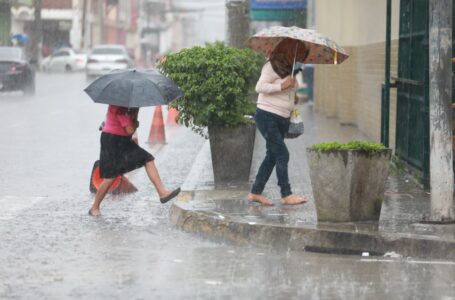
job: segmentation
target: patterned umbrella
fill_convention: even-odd
[[[246,41],[246,45],[256,51],[260,52],[269,57],[278,45],[285,41],[293,41],[296,43],[288,43],[292,48],[287,51],[294,61],[309,64],[337,64],[341,63],[349,57],[349,54],[333,40],[321,34],[314,30],[300,28],[295,26],[291,27],[274,26],[263,30],[251,37]]]

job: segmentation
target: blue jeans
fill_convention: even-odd
[[[284,141],[284,137],[289,128],[290,119],[272,113],[257,109],[255,114],[256,126],[266,141],[266,155],[259,169],[254,183],[251,190],[251,193],[256,194],[262,194],[266,184],[275,166],[276,169],[276,173],[281,191],[281,195],[283,198],[292,194],[291,187],[289,183],[288,170],[289,152]]]

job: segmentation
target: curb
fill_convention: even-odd
[[[445,240],[413,234],[385,233],[374,233],[376,234],[298,227],[284,226],[246,222],[234,221],[229,218],[210,211],[189,210],[174,202],[170,211],[170,220],[178,228],[186,232],[193,233],[217,242],[228,242],[243,246],[263,246],[280,250],[310,251],[330,253],[353,254],[360,254],[367,251],[372,255],[383,255],[388,252],[395,252],[406,257],[426,258],[450,260],[455,260],[455,241]]]

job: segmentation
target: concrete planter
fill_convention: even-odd
[[[211,153],[215,184],[219,184],[248,182],[254,147],[256,128],[255,123],[246,123],[233,128],[227,128],[219,126],[209,127],[209,137],[211,149]]]
[[[371,154],[360,150],[347,150],[320,152],[311,149],[307,149],[307,154],[310,172],[311,181],[317,213],[317,221],[340,222],[369,221],[378,221],[384,196],[385,184],[388,174],[389,164],[392,152],[391,149],[384,149],[375,154]]]

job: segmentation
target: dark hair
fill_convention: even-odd
[[[138,114],[139,110],[139,108],[128,108],[127,113],[131,118],[136,119],[137,119]]]
[[[274,71],[282,78],[284,78],[287,76],[291,75],[292,69],[292,62],[289,62],[288,58],[284,54],[280,53],[277,53],[270,57],[270,62]]]
[[[271,63],[273,69],[281,78],[285,78],[287,76],[291,75],[293,69],[294,61],[289,61],[289,57],[285,54],[280,52],[272,54],[269,60]],[[304,60],[308,57],[310,50],[308,47],[305,50],[303,61]]]

